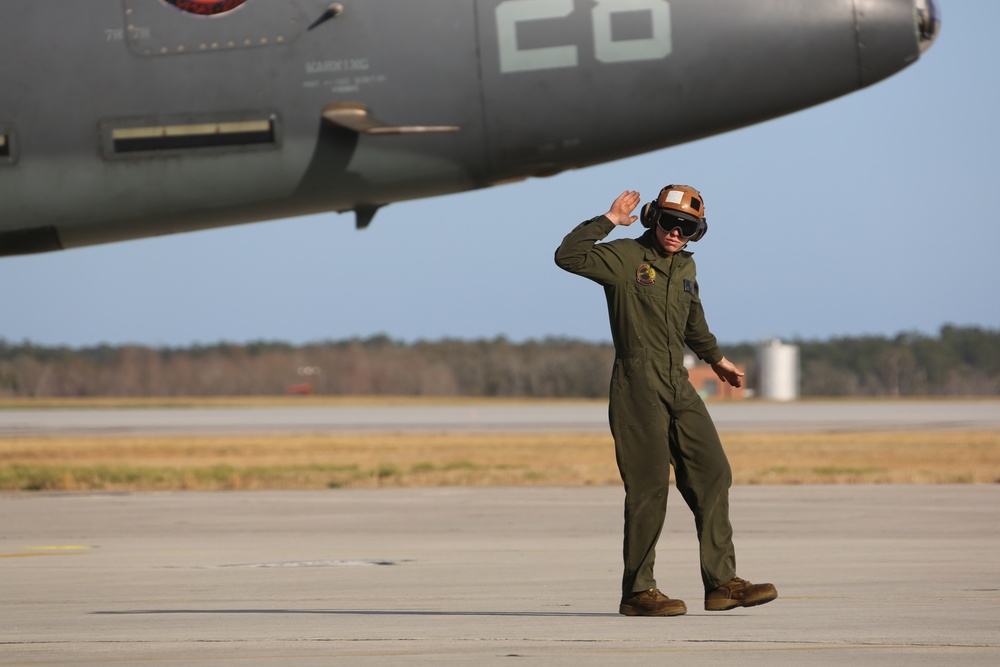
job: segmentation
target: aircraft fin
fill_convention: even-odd
[[[354,208],[354,210],[356,217],[356,229],[360,230],[368,227],[377,211],[381,207],[378,205],[364,204],[360,204]]]
[[[376,135],[401,134],[447,133],[460,131],[458,126],[425,126],[421,125],[407,126],[393,126],[385,124],[372,116],[365,105],[357,102],[337,102],[325,107],[322,114],[324,122],[363,134]]]

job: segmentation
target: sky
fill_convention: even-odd
[[[612,163],[485,190],[390,205],[380,210],[368,230],[355,231],[353,214],[324,214],[32,256],[0,259],[0,340],[83,347],[105,343],[177,347],[221,342],[280,341],[296,344],[384,334],[401,341],[506,337],[514,342],[560,336],[592,341],[610,341],[603,291],[595,284],[557,269],[551,258],[562,237],[580,221],[605,212],[619,192],[635,188],[647,202],[668,182],[689,183],[703,193],[711,230],[694,249],[701,293],[710,327],[722,343],[752,342],[770,338],[824,340],[835,337],[915,332],[934,336],[944,324],[1000,329],[1000,59],[994,38],[1000,15],[998,0],[941,0],[942,32],[936,44],[915,64],[881,83],[820,106],[738,131]],[[608,237],[638,235],[639,224]]]

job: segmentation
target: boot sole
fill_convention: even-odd
[[[687,608],[677,609],[667,609],[660,611],[650,612],[629,606],[620,605],[619,612],[621,615],[632,616],[643,616],[656,617],[677,616],[687,614]]]
[[[705,601],[705,611],[724,611],[733,609],[739,607],[751,607],[761,605],[774,600],[779,596],[775,595],[747,602],[729,599],[714,601]]]

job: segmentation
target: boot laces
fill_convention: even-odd
[[[737,590],[746,588],[752,585],[747,581],[739,577],[734,577],[729,583],[727,587],[731,590]]]

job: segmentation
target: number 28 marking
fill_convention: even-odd
[[[672,49],[670,6],[668,0],[597,0],[591,14],[595,56],[599,62],[608,63],[661,59],[670,54]],[[505,73],[533,70],[573,67],[578,64],[577,47],[571,45],[526,49],[519,48],[517,42],[517,23],[565,17],[573,12],[574,0],[504,0],[495,9],[499,48],[500,72]],[[647,38],[614,41],[612,37],[612,15],[616,13],[648,11],[651,16],[652,37]]]

